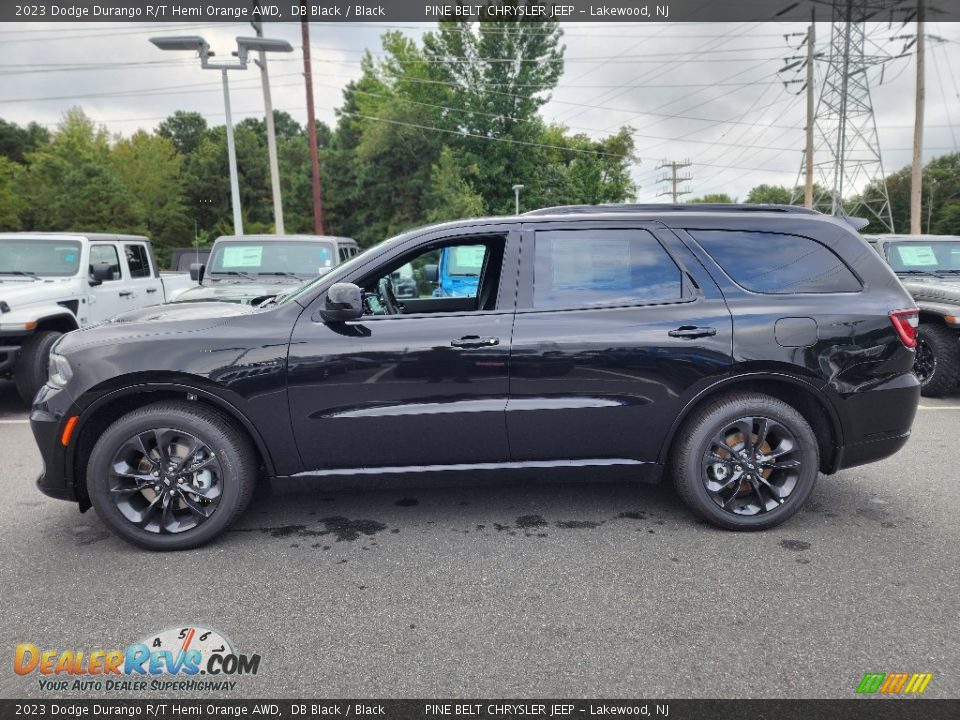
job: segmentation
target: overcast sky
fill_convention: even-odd
[[[613,24],[565,24],[566,70],[544,113],[545,119],[598,138],[628,124],[634,128],[639,164],[633,169],[641,201],[656,201],[667,185],[656,181],[665,172],[656,168],[664,160],[690,160],[692,180],[682,186],[694,196],[722,191],[742,200],[751,187],[761,183],[793,185],[803,156],[804,103],[799,84],[785,88],[777,72],[802,40],[805,25],[757,23]],[[189,54],[162,53],[146,41],[151,35],[202,34],[219,56],[235,50],[235,36],[253,34],[247,24],[0,24],[0,117],[22,124],[35,120],[53,129],[66,109],[78,105],[112,132],[127,135],[139,128],[151,129],[175,110],[199,111],[212,124],[223,123],[223,102],[219,74],[203,70]],[[430,25],[314,24],[310,25],[317,118],[333,125],[343,86],[358,75],[363,50],[380,50],[379,35],[393,27],[417,37]],[[925,159],[960,149],[960,24],[928,24],[927,33],[947,41],[928,41]],[[874,84],[873,97],[885,173],[910,163],[915,72],[912,57],[889,62],[882,85]],[[288,39],[297,51],[270,60],[274,108],[306,121],[299,24],[266,24],[266,35]],[[235,118],[262,116],[263,103],[257,71],[231,72],[231,93]],[[900,53],[904,42],[888,38],[914,30],[870,26],[871,48]],[[827,51],[830,24],[817,24],[818,49]],[[509,186],[523,178],[504,178]]]

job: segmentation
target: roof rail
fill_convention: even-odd
[[[590,205],[572,205],[548,207],[526,212],[526,216],[579,214],[616,213],[684,212],[775,212],[805,214],[820,214],[818,211],[801,206],[774,204],[742,204],[708,203],[675,204],[661,203],[651,203],[649,204],[612,204]]]

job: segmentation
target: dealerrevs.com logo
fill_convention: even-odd
[[[58,692],[71,690],[88,691],[200,691],[233,690],[237,683],[234,676],[257,675],[262,657],[258,654],[243,654],[235,651],[232,643],[218,631],[196,626],[169,629],[149,636],[123,649],[43,649],[33,643],[19,643],[14,650],[14,672],[22,676],[38,675],[40,690]]]
[[[861,681],[856,690],[858,694],[903,695],[922,695],[933,678],[933,673],[914,673],[898,672],[896,673],[867,673]]]

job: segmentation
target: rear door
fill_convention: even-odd
[[[514,331],[507,423],[512,455],[515,461],[617,459],[656,462],[664,437],[686,402],[713,380],[728,373],[731,365],[732,322],[721,292],[693,255],[673,234],[656,223],[593,222],[549,223],[524,226],[520,289]]]

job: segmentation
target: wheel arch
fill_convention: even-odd
[[[260,433],[239,408],[215,393],[203,388],[181,383],[146,383],[136,385],[109,393],[97,399],[83,410],[75,432],[78,442],[71,444],[71,452],[67,459],[68,481],[73,483],[81,511],[85,511],[91,506],[86,487],[86,467],[97,439],[116,420],[132,410],[166,400],[179,400],[201,403],[217,410],[235,423],[253,444],[259,461],[270,477],[276,475],[275,466],[270,452]]]
[[[47,331],[53,331],[65,333],[77,330],[79,326],[74,315],[67,308],[63,308],[61,312],[56,312],[43,315],[37,318],[34,332]]]
[[[675,419],[662,443],[658,459],[659,464],[666,463],[677,434],[691,415],[699,408],[720,396],[738,391],[750,391],[766,394],[781,400],[800,412],[811,426],[817,438],[820,452],[820,470],[828,474],[836,471],[843,442],[842,428],[838,414],[832,403],[817,387],[806,381],[789,375],[766,373],[751,373],[726,378],[704,389],[689,401]]]

